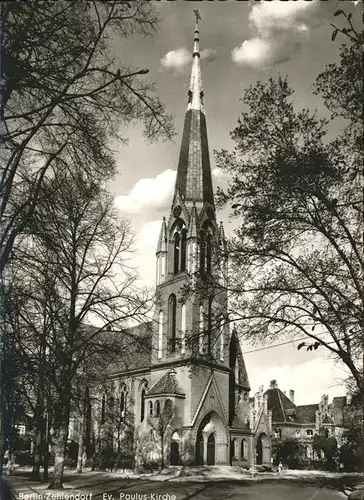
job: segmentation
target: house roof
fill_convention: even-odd
[[[339,397],[333,397],[332,404],[334,407],[338,407],[341,408],[345,407],[347,403],[347,399],[346,396],[343,396]]]
[[[267,397],[267,402],[268,410],[272,410],[272,422],[287,422],[287,414],[291,414],[296,407],[292,401],[278,388],[271,388],[266,391],[265,394]]]
[[[154,396],[168,394],[173,394],[177,395],[186,396],[183,390],[180,386],[176,377],[176,373],[171,371],[164,374],[149,390],[145,396]]]
[[[316,415],[315,417],[316,411],[317,409],[318,411],[318,404],[310,404],[308,405],[301,405],[296,407],[296,413],[297,421],[301,423],[315,423]]]

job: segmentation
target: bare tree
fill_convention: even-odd
[[[48,287],[36,296],[32,295],[31,308],[18,311],[22,321],[28,328],[29,335],[21,337],[22,330],[18,331],[20,346],[29,358],[39,350],[40,343],[45,342],[47,374],[52,386],[52,422],[55,451],[55,468],[50,487],[61,486],[63,477],[63,460],[67,438],[72,399],[83,366],[117,356],[120,345],[118,338],[108,331],[113,326],[120,331],[129,319],[141,317],[149,305],[148,300],[135,286],[137,276],[129,263],[132,241],[128,224],[117,217],[111,198],[97,182],[90,180],[84,172],[76,168],[64,172],[53,170],[53,177],[44,181],[39,196],[38,204],[29,225],[29,234],[24,238],[28,243],[17,247],[13,263],[14,268],[19,264],[18,276],[30,277],[29,269],[42,273],[43,264],[51,273],[52,288]],[[34,314],[34,300],[40,302],[40,308],[47,306],[43,317]],[[44,333],[45,322],[50,325],[46,337]],[[49,295],[52,299],[52,307],[49,306]],[[86,326],[91,322],[97,325],[93,327]],[[33,284],[32,280],[29,285],[31,294]],[[34,370],[39,370],[39,364],[35,364]],[[46,302],[44,294],[48,294]]]
[[[1,114],[3,147],[1,152],[0,203],[1,231],[0,238],[0,271],[7,264],[16,236],[24,229],[37,202],[42,182],[50,167],[62,169],[66,168],[68,158],[87,158],[84,168],[101,172],[106,179],[115,172],[115,163],[109,144],[112,138],[122,139],[119,134],[120,126],[139,121],[144,123],[146,137],[151,140],[161,136],[170,137],[172,133],[171,121],[162,104],[154,94],[154,85],[141,78],[148,70],[129,65],[116,56],[112,46],[131,36],[152,34],[157,22],[151,3],[144,0],[127,1],[115,0],[106,2],[73,0],[61,2],[6,2],[1,4],[1,40],[2,56],[1,77],[2,87]],[[24,176],[33,180],[32,189],[24,181]]]

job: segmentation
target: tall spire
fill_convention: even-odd
[[[208,203],[214,205],[211,173],[205,115],[203,105],[203,94],[201,73],[200,66],[200,51],[199,24],[200,16],[197,10],[195,10],[196,22],[194,33],[194,49],[192,59],[192,67],[190,83],[188,94],[188,102],[184,125],[180,154],[177,175],[175,190],[175,194],[179,191],[182,198],[187,202],[199,202]]]
[[[194,40],[193,59],[189,92],[188,109],[192,109],[204,111],[203,108],[203,94],[201,73],[200,66],[200,58],[199,35],[199,28],[198,23],[201,18],[199,14],[198,10],[194,10],[196,18],[196,24],[194,34]]]

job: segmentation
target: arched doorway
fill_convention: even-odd
[[[202,432],[200,432],[197,434],[196,445],[196,465],[203,465],[204,461],[203,458],[204,460],[203,454],[204,456],[204,442]]]
[[[262,439],[261,435],[260,435],[257,440],[256,449],[256,461],[257,465],[261,465],[262,464],[263,456],[263,450]]]
[[[256,447],[256,464],[259,465],[266,464],[270,464],[270,446],[268,437],[266,434],[262,433],[263,434],[260,434],[257,440]]]
[[[212,433],[208,436],[207,445],[207,465],[215,465],[215,437],[213,433]]]
[[[170,462],[171,465],[179,465],[179,443],[176,441],[172,441],[171,443]]]
[[[211,411],[204,416],[200,421],[195,436],[195,449],[196,465],[208,465],[223,464],[227,465],[229,463],[228,448],[228,433],[224,424],[220,417],[213,411]]]

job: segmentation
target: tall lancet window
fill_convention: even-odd
[[[143,387],[141,392],[140,399],[140,421],[142,422],[144,421],[145,413],[145,399],[146,389],[147,388]]]
[[[187,308],[186,304],[183,304],[181,310],[181,354],[185,354],[186,342],[186,335],[187,315]]]
[[[208,308],[208,319],[207,317],[208,322],[207,329],[208,327],[207,338],[207,346],[208,354],[212,354],[212,344],[214,340],[213,337],[213,297],[209,297]]]
[[[169,298],[168,305],[168,349],[170,353],[175,352],[176,348],[176,297],[173,293]]]
[[[224,333],[224,321],[221,317],[220,324],[220,361],[224,362],[224,353],[225,347],[224,342],[225,344]]]
[[[187,233],[186,229],[182,229],[181,233],[180,250],[180,269],[181,271],[185,271],[186,269],[186,237]]]
[[[173,239],[174,245],[174,274],[176,274],[179,272],[180,252],[180,233],[178,232],[176,232],[174,236],[174,241]]]
[[[205,249],[206,251],[206,236],[205,231],[202,230],[200,233],[200,272],[201,274],[204,273],[205,269],[205,264],[206,254]]]
[[[213,245],[213,241],[211,232],[208,232],[206,236],[206,272],[207,274],[211,274],[212,266],[212,257]]]
[[[204,309],[203,305],[200,305],[199,318],[199,350],[200,354],[203,354],[204,352],[204,318]]]
[[[163,311],[160,311],[159,316],[158,335],[158,359],[162,358],[163,350],[163,322],[164,318]]]

